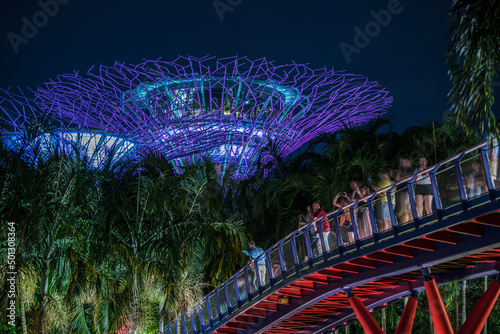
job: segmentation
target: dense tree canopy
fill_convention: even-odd
[[[457,121],[463,128],[467,134],[486,134],[491,137],[497,135],[499,127],[493,111],[494,98],[493,81],[498,80],[498,71],[500,67],[500,16],[500,0],[453,0],[450,13],[452,24],[448,38],[449,42],[447,56],[449,67],[449,75],[453,82],[453,87],[450,94],[451,107]]]
[[[41,147],[37,134],[26,131],[21,149],[14,150],[2,142],[0,150],[0,218],[4,227],[9,222],[15,222],[18,243],[16,253],[18,295],[24,302],[24,312],[29,330],[44,333],[52,332],[103,333],[125,328],[130,331],[158,327],[159,309],[166,318],[172,318],[203,296],[207,287],[217,285],[240,266],[240,252],[246,240],[244,225],[231,214],[231,196],[224,194],[229,187],[220,181],[213,164],[206,162],[199,166],[192,166],[181,175],[176,175],[168,162],[155,151],[144,152],[142,160],[113,165],[111,156],[103,169],[98,170],[78,155],[61,151],[55,139],[53,147]],[[7,300],[5,276],[1,278],[3,285],[0,301],[4,306]],[[5,256],[7,238],[2,237],[1,251]],[[2,262],[2,276],[6,273],[6,263]]]

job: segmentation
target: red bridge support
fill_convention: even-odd
[[[462,326],[458,334],[479,334],[484,326],[485,323],[491,312],[500,293],[500,283],[497,281],[493,281],[483,295],[471,313],[467,318],[466,322]]]
[[[455,333],[450,319],[444,303],[440,294],[438,287],[434,278],[430,274],[430,269],[424,266],[421,270],[424,277],[424,285],[427,297],[429,303],[429,307],[433,322],[436,334],[453,334]]]
[[[455,334],[454,330],[444,303],[435,280],[431,275],[429,268],[422,268],[422,273],[424,277],[424,283],[435,332],[437,334]],[[500,294],[500,280],[492,282],[475,307],[457,334],[480,334],[482,329],[494,306]],[[371,334],[385,334],[358,296],[354,295],[351,289],[345,289],[344,291],[352,308],[366,333]],[[411,334],[418,302],[418,292],[413,289],[398,324],[395,334]]]
[[[418,302],[418,292],[413,290],[408,300],[403,313],[399,321],[395,334],[411,334]]]
[[[364,330],[368,334],[384,334],[384,333],[378,324],[374,319],[371,313],[367,310],[365,306],[358,297],[354,295],[350,289],[346,289],[345,292],[348,298],[350,304],[355,313],[359,320]]]

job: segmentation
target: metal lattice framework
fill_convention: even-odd
[[[112,66],[100,66],[83,73],[64,74],[38,88],[33,99],[28,105],[35,104],[42,112],[60,121],[66,129],[104,133],[123,138],[141,146],[159,148],[179,169],[208,155],[219,167],[222,173],[231,165],[237,177],[247,177],[253,173],[258,161],[264,166],[272,167],[274,157],[285,157],[313,138],[323,133],[333,132],[345,127],[357,126],[383,113],[393,100],[387,91],[365,77],[327,69],[312,69],[303,64],[277,65],[264,59],[253,60],[235,57],[219,59],[211,57],[180,57],[173,61],[148,60],[136,65],[116,63]],[[28,117],[25,108],[15,108],[20,114],[6,120],[12,124]],[[23,96],[17,96],[18,103],[23,104]]]

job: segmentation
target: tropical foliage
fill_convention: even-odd
[[[458,123],[462,125],[467,134],[487,134],[491,137],[497,135],[499,128],[492,108],[494,101],[494,92],[492,84],[498,77],[498,71],[500,67],[500,30],[500,0],[453,0],[449,15],[452,22],[448,38],[449,44],[447,54],[447,58],[449,66],[449,75],[453,82],[453,87],[450,93],[450,98],[452,109]]]
[[[19,310],[23,332],[52,333],[86,333],[131,332],[157,329],[160,318],[171,319],[201,298],[210,286],[218,285],[240,266],[240,252],[246,240],[245,228],[228,210],[233,206],[231,195],[226,193],[227,185],[220,181],[213,165],[208,161],[199,166],[193,166],[180,175],[174,173],[171,165],[158,152],[146,151],[141,160],[114,165],[111,154],[102,169],[97,170],[78,153],[78,147],[70,154],[53,140],[54,146],[41,145],[37,131],[27,130],[21,140],[23,144],[14,150],[3,141],[0,150],[0,217],[4,232],[8,222],[14,222],[16,230],[17,297],[23,307]],[[0,304],[7,305],[6,263],[2,263]],[[2,258],[7,258],[7,237],[2,235],[1,240]]]

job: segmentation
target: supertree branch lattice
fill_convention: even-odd
[[[179,169],[208,155],[224,173],[229,166],[238,178],[251,176],[255,171],[257,161],[272,161],[276,156],[284,157],[321,133],[333,132],[347,126],[357,126],[385,112],[392,100],[387,91],[364,77],[327,69],[312,69],[303,64],[277,65],[264,59],[252,60],[234,57],[218,59],[211,57],[180,57],[173,61],[148,60],[136,65],[116,63],[112,66],[100,66],[83,73],[64,74],[38,88],[33,99],[39,109],[63,123],[66,129],[104,133],[125,139],[140,147],[153,147],[161,150]]]

